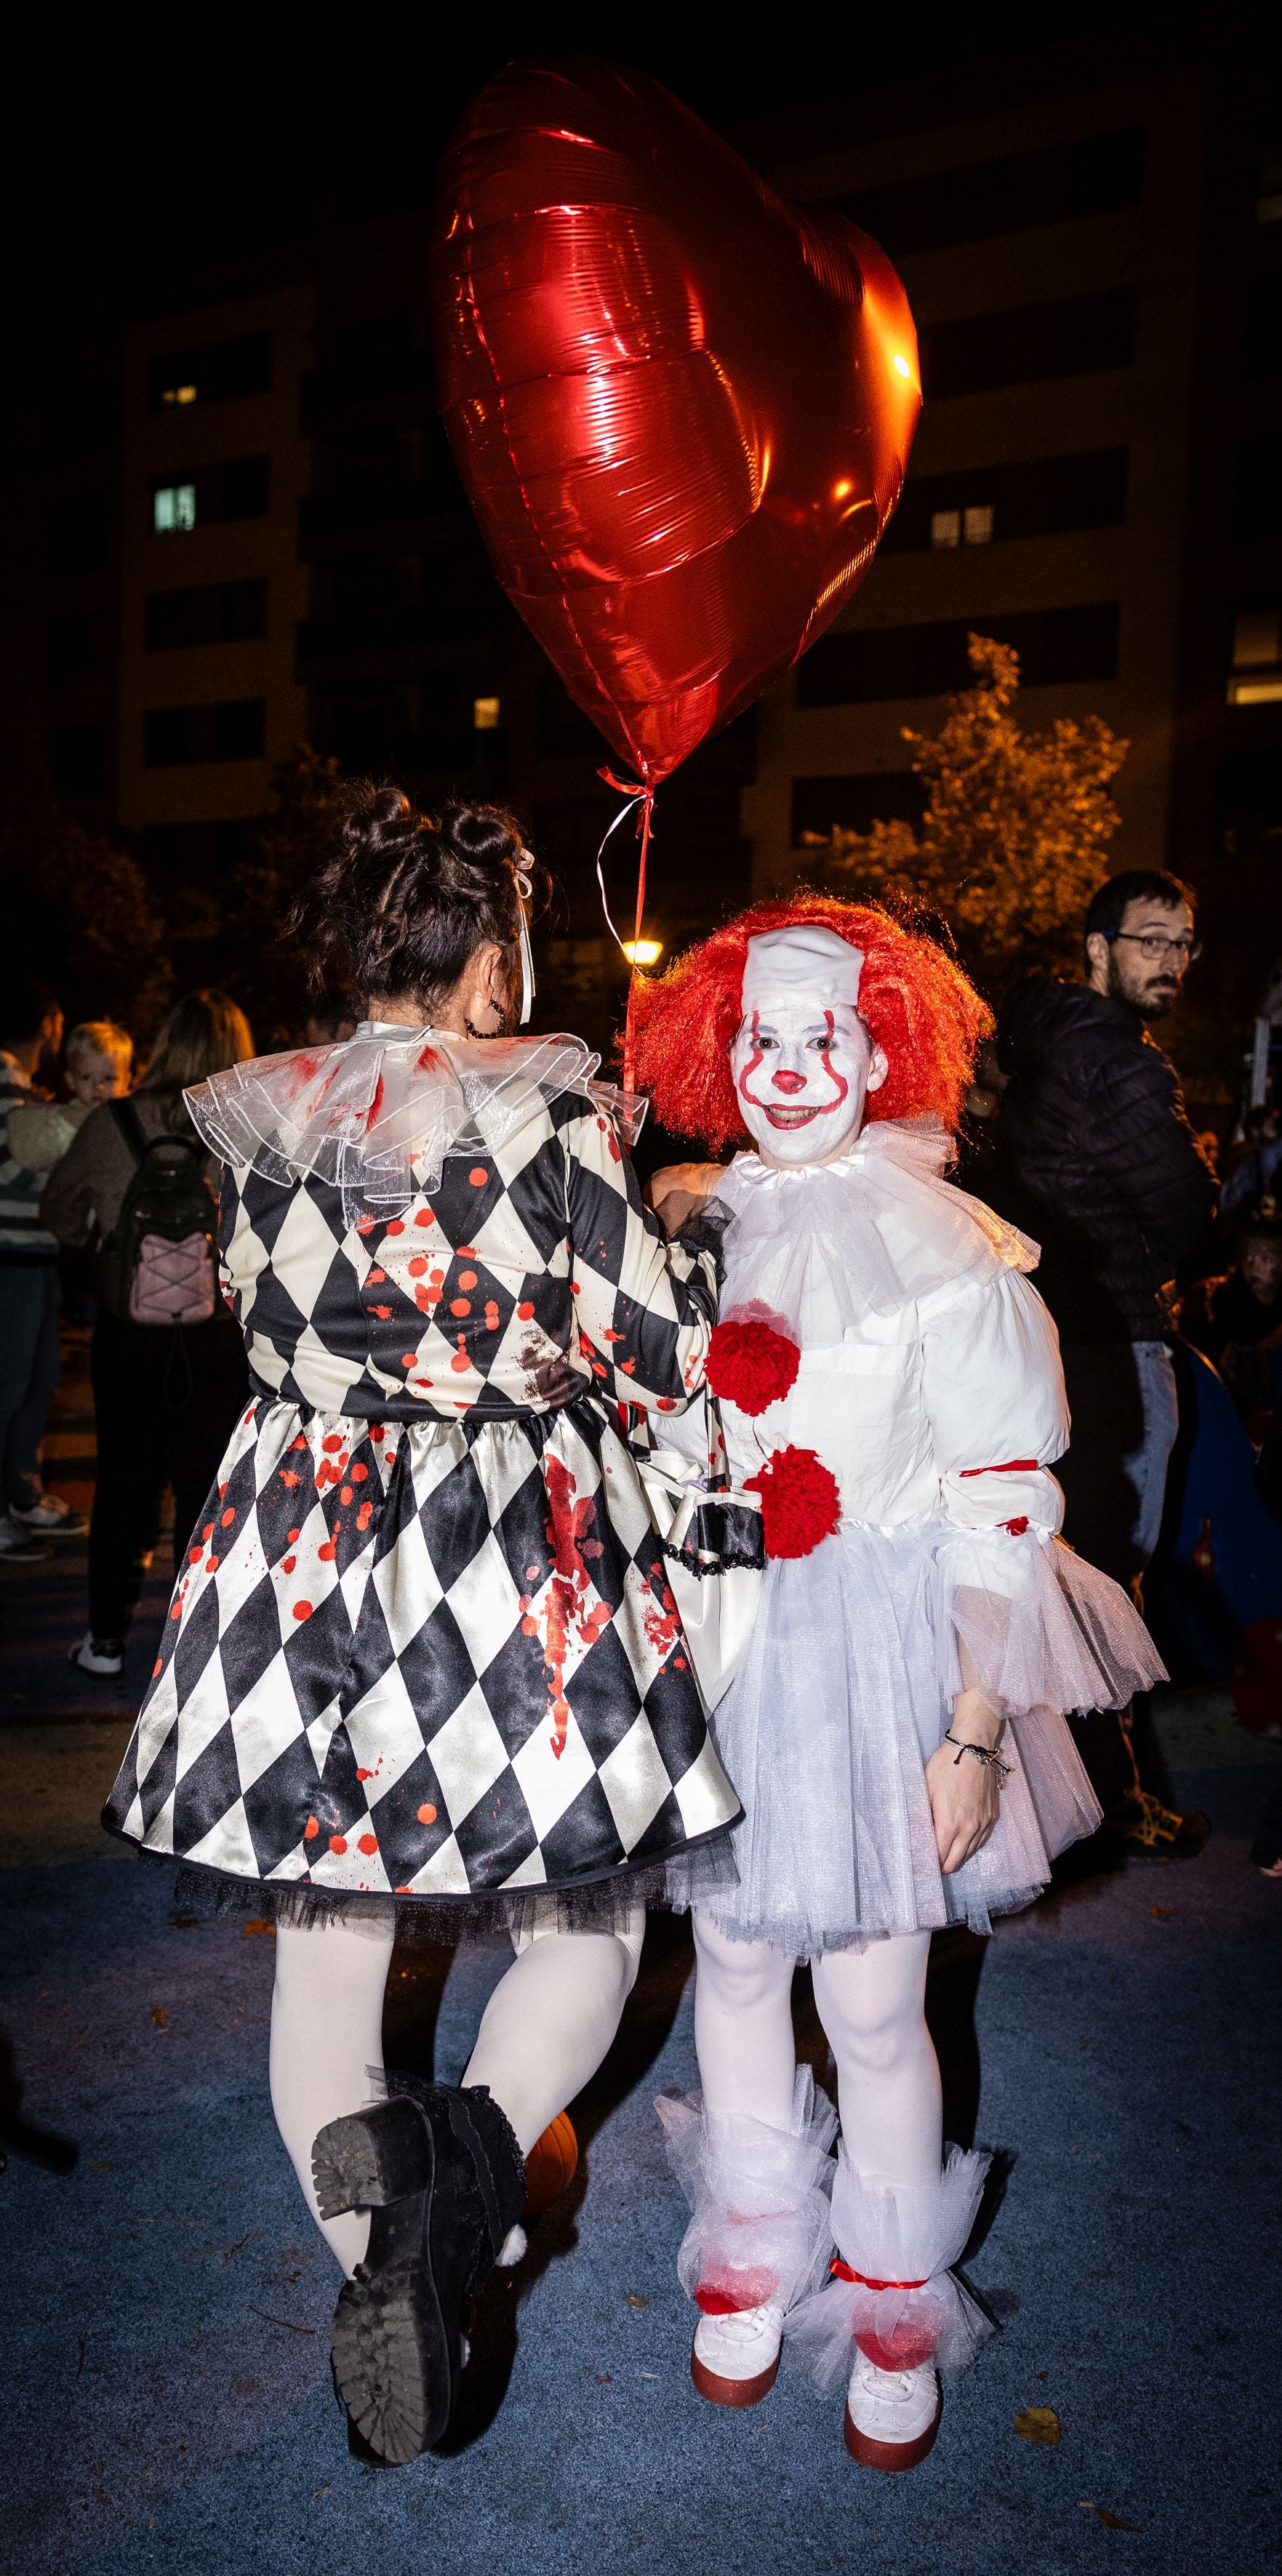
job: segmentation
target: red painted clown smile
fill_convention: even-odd
[[[825,1114],[830,1104],[799,1105],[787,1108],[757,1101],[752,1104],[763,1110],[770,1124],[777,1129],[796,1129],[809,1123],[818,1115]]]

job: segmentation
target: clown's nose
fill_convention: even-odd
[[[773,1087],[785,1093],[793,1094],[805,1088],[806,1077],[794,1070],[782,1068],[773,1075]]]

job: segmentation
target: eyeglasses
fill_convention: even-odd
[[[1202,954],[1203,942],[1191,938],[1169,937],[1162,934],[1138,934],[1116,931],[1102,934],[1110,943],[1122,939],[1139,945],[1144,956],[1150,962],[1159,962],[1172,953],[1179,955],[1188,966]]]

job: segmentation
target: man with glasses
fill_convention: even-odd
[[[1165,1290],[1210,1223],[1216,1184],[1188,1121],[1176,1069],[1147,1032],[1169,1010],[1198,951],[1190,889],[1165,872],[1133,871],[1111,877],[1093,897],[1085,921],[1085,984],[1038,975],[1016,992],[1001,1018],[997,1053],[1007,1076],[992,1172],[984,1194],[1043,1245],[1037,1283],[1059,1327],[1072,1424],[1070,1449],[1056,1469],[1066,1497],[1065,1535],[1093,1563],[1136,1592],[1156,1544],[1178,1414]],[[1141,1782],[1145,1751],[1131,1713],[1085,1712],[1072,1724],[1111,1829],[1154,1857],[1184,1857],[1200,1850],[1210,1830],[1204,1815],[1171,1811]]]

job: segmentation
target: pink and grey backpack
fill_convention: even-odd
[[[103,1300],[112,1314],[142,1324],[168,1326],[202,1323],[215,1315],[217,1296],[214,1200],[204,1177],[205,1148],[193,1138],[164,1133],[148,1139],[131,1100],[111,1101],[110,1110],[136,1161],[114,1229],[103,1250],[102,1281]]]

